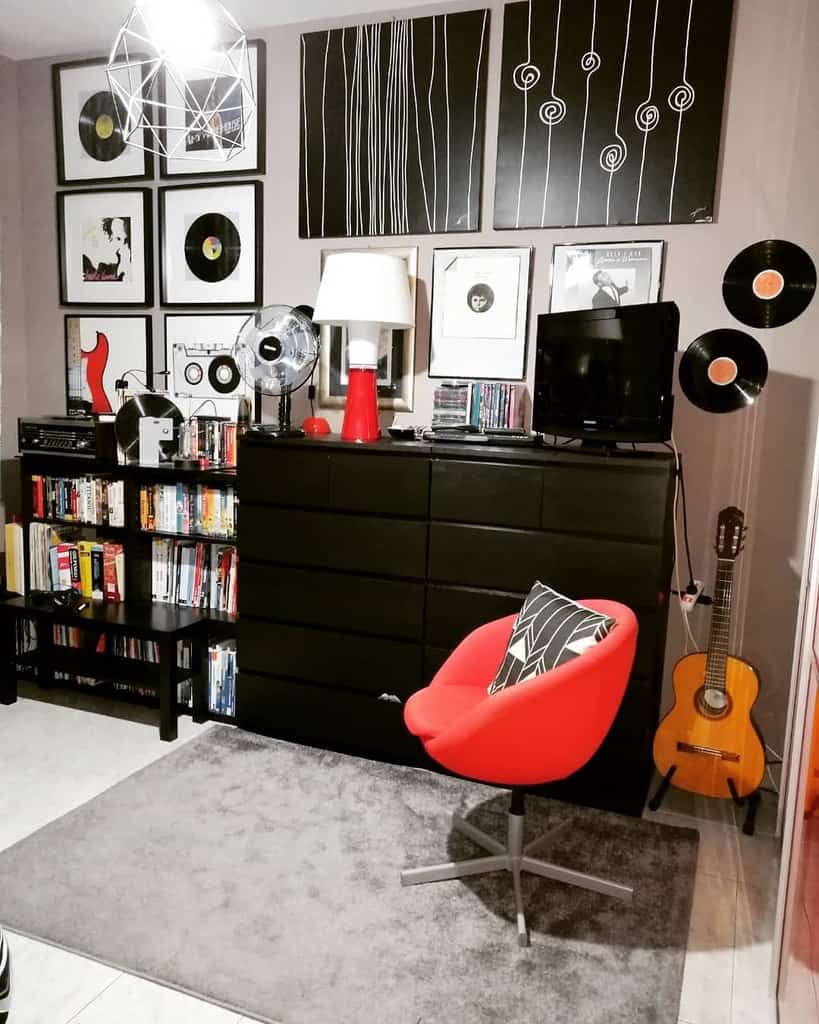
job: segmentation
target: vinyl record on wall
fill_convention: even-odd
[[[688,399],[699,408],[711,413],[727,413],[753,404],[765,385],[768,371],[767,358],[763,349],[753,337],[741,331],[730,329],[719,329],[705,333],[694,341],[684,353],[679,366],[679,378],[682,389]]]
[[[80,140],[83,148],[88,155],[98,161],[109,162],[118,158],[125,151],[126,143],[120,127],[127,116],[119,100],[115,101],[111,92],[100,91],[94,94],[86,100],[80,112],[78,126]]]
[[[737,255],[728,266],[723,281],[723,296],[729,311],[741,322],[751,327],[772,328],[787,324],[801,314],[811,302],[817,286],[817,273],[812,259],[802,248],[788,241],[769,239],[749,246]]]
[[[185,242],[185,256],[188,267],[200,281],[217,282],[226,280],[237,267],[241,253],[241,241],[238,229],[231,219],[223,214],[213,213],[206,213],[197,218],[187,232]]]

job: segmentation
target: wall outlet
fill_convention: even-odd
[[[680,596],[680,603],[684,612],[688,613],[696,604],[704,588],[704,582],[699,580],[693,580],[696,589],[696,593],[683,592]]]

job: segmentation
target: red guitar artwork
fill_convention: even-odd
[[[88,351],[81,351],[81,359],[86,363],[85,372],[86,383],[91,395],[93,413],[109,413],[113,411],[111,402],[105,391],[103,379],[104,372],[107,366],[109,354],[109,341],[104,333],[97,331],[95,347]]]

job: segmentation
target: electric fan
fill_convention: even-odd
[[[318,359],[319,351],[318,334],[312,322],[309,307],[292,308],[288,306],[275,305],[261,308],[247,320],[240,330],[233,348],[233,357],[243,379],[260,394],[279,397],[278,425],[254,425],[254,429],[273,437],[304,437],[303,429],[291,427],[291,395],[311,379]]]

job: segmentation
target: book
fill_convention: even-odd
[[[105,541],[103,545],[103,594],[106,601],[118,603],[124,599],[124,550],[122,544]]]
[[[25,571],[24,539],[23,528],[20,523],[6,523],[4,529],[5,551],[6,586],[11,593],[26,594]]]

